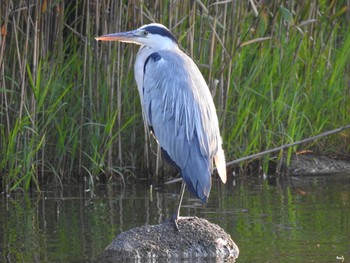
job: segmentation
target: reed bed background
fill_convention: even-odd
[[[157,147],[143,127],[140,104],[133,74],[133,65],[138,48],[132,44],[98,43],[93,38],[101,34],[134,29],[146,23],[157,22],[164,24],[174,33],[182,47],[197,63],[212,92],[220,120],[227,161],[315,135],[321,132],[349,124],[350,116],[350,16],[349,1],[199,1],[115,1],[103,0],[75,1],[1,0],[0,23],[0,178],[3,190],[8,192],[18,189],[40,188],[42,183],[72,183],[83,180],[89,189],[100,179],[127,181],[131,177],[149,177],[152,173],[155,181],[163,179],[159,163],[156,158]],[[328,138],[280,152],[275,156],[267,156],[262,160],[265,164],[270,158],[286,156],[288,161],[297,150],[310,150],[324,154],[348,155],[350,147],[349,131]]]

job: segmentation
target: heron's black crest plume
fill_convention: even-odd
[[[150,25],[143,28],[143,29],[147,31],[152,34],[158,34],[158,35],[170,38],[171,40],[177,44],[178,44],[177,40],[173,34],[167,29],[166,28],[152,25]]]

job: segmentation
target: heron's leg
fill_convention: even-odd
[[[185,189],[185,185],[186,186],[184,181],[182,181],[182,183],[180,193],[180,197],[178,205],[175,216],[175,219],[174,220],[176,229],[179,231],[179,228],[177,222],[180,216],[180,210],[183,197]]]
[[[186,186],[183,180],[182,183],[180,193],[180,197],[177,209],[176,215],[176,219],[178,219],[180,216],[180,210],[183,197],[185,189],[185,185]]]

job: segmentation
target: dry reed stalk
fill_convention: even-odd
[[[327,108],[305,114],[299,109],[304,107],[302,93],[313,104],[331,103],[313,94],[313,85],[322,86],[323,92],[343,104],[347,102],[346,98],[338,98],[330,88],[323,87],[324,81],[332,85],[339,85],[339,76],[344,77],[342,65],[347,63],[340,57],[335,60],[341,49],[345,38],[348,18],[344,18],[349,11],[350,3],[338,1],[323,3],[315,0],[298,3],[294,1],[189,1],[129,1],[93,0],[76,2],[37,0],[3,0],[1,4],[0,27],[9,31],[0,41],[0,82],[7,92],[0,93],[1,110],[0,119],[5,135],[10,135],[17,128],[15,151],[18,157],[15,161],[17,166],[24,163],[21,154],[40,142],[44,133],[48,136],[38,152],[31,157],[34,168],[29,171],[37,174],[37,165],[41,165],[41,176],[48,169],[60,179],[73,173],[84,174],[94,178],[102,173],[115,174],[117,167],[129,165],[146,168],[147,172],[156,170],[156,183],[160,180],[164,169],[161,161],[155,157],[157,151],[146,127],[140,131],[140,120],[131,123],[125,131],[121,131],[133,116],[140,116],[139,100],[132,72],[137,47],[127,47],[123,44],[97,45],[93,40],[95,35],[134,29],[148,22],[159,22],[168,26],[177,38],[181,46],[197,63],[204,76],[215,99],[229,157],[240,156],[274,144],[286,144],[304,134],[308,129],[297,130],[298,124],[302,127],[315,123],[311,131],[322,129],[329,122],[320,120],[327,115]],[[66,73],[53,77],[52,87],[45,86],[51,74],[50,67],[55,64],[55,70],[61,72],[72,56],[76,56]],[[294,75],[289,75],[283,64],[292,53],[290,67]],[[70,85],[74,87],[63,100],[60,92]],[[327,67],[319,66],[309,66],[310,61],[323,62],[323,57]],[[284,89],[284,85],[295,87],[296,95]],[[55,111],[51,106],[57,102],[59,115],[48,115]],[[322,70],[330,78],[320,81]],[[47,88],[48,92],[45,96],[40,92]],[[346,96],[348,91],[338,90]],[[338,116],[334,116],[335,122],[340,121]],[[145,143],[143,147],[139,147],[140,141]],[[299,120],[312,119],[304,122]]]

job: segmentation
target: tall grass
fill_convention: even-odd
[[[159,167],[156,157],[157,148],[143,128],[139,99],[133,75],[133,65],[138,47],[124,44],[109,43],[97,44],[93,37],[106,33],[133,29],[150,22],[159,22],[169,27],[178,39],[183,49],[195,60],[207,81],[214,97],[220,119],[227,159],[237,158],[314,135],[322,131],[348,124],[350,99],[349,89],[350,77],[350,58],[349,7],[347,1],[187,1],[67,1],[3,0],[0,4],[1,9],[0,70],[0,176],[3,190],[10,191],[20,188],[27,190],[32,186],[40,189],[41,183],[71,183],[85,179],[87,189],[92,190],[96,180],[103,178],[125,180],[137,171],[143,171],[144,176],[153,173],[159,175],[152,180],[161,180],[161,170],[156,172]],[[349,151],[349,133],[344,133],[302,147],[321,152],[343,154]],[[300,147],[287,150],[288,161]],[[256,4],[257,14],[252,7],[251,2]]]

